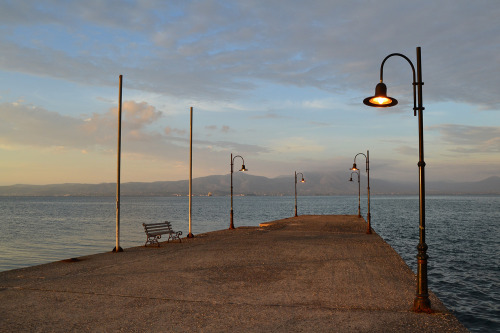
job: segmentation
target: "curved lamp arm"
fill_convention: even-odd
[[[297,183],[297,175],[299,175],[299,173],[302,177],[301,182],[304,183],[305,181],[303,173],[299,172],[300,173],[295,172],[295,183]]]
[[[352,174],[357,174],[358,178],[358,184],[360,181],[360,177],[359,170],[358,170],[351,172],[351,176],[349,181],[352,181]]]
[[[367,154],[366,156],[364,153],[359,153],[355,155],[354,160],[353,167],[349,170],[355,170],[353,171],[359,170],[356,165],[356,157],[359,155],[363,155],[365,157],[366,163],[366,173],[369,169],[368,162]]]
[[[412,69],[413,77],[413,90],[414,108],[413,106],[414,112],[414,116],[418,115],[417,114],[416,97],[416,84],[417,86],[416,79],[416,74],[414,66],[410,59],[404,55],[399,53],[392,53],[385,58],[381,64],[380,73],[380,83],[383,83],[383,68],[384,64],[390,57],[395,56],[399,56],[405,59],[410,65]]]
[[[249,170],[245,168],[245,163],[243,157],[239,155],[237,155],[233,157],[231,166],[235,165],[234,164],[234,159],[235,161],[236,157],[240,157],[242,160],[242,168],[238,171],[247,171]]]

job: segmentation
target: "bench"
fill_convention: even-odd
[[[157,244],[159,248],[160,245],[158,241],[162,235],[168,235],[167,243],[171,240],[178,239],[181,243],[180,235],[182,235],[182,231],[175,231],[173,230],[170,222],[166,221],[165,222],[148,224],[143,223],[143,225],[147,238],[145,245],[150,244]]]

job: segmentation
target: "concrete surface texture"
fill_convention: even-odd
[[[416,289],[416,277],[396,252],[375,233],[367,236],[365,220],[356,216],[326,216],[301,216],[263,224],[259,227],[243,227],[195,235],[192,239],[183,238],[181,242],[161,243],[161,247],[138,247],[126,249],[121,253],[105,253],[0,273],[0,331],[11,332],[260,332],[468,332],[431,292],[430,297],[435,314],[420,314],[411,311]]]

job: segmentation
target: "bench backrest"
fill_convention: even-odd
[[[147,224],[143,223],[143,226],[146,232],[153,232],[172,231],[171,223],[167,221],[161,223],[157,223]]]

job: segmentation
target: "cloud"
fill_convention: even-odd
[[[143,102],[128,101],[123,103],[122,108],[127,125],[132,128],[141,128],[158,120],[162,116],[162,112],[155,110],[157,109],[153,106],[147,104],[149,103]],[[118,114],[118,109],[113,109],[113,113]]]
[[[104,152],[115,148],[117,137],[117,108],[112,108],[105,114],[95,113],[87,118],[81,118],[64,115],[38,107],[17,103],[5,103],[0,105],[0,140],[3,145],[25,146],[60,150],[65,149],[76,149],[83,152],[97,151]],[[141,146],[136,148],[139,153],[147,153],[149,147],[157,146],[157,141],[163,142],[165,138],[147,127],[152,124],[161,117],[161,113],[152,106],[144,102],[127,101],[123,104],[122,127],[122,141],[128,140],[127,147],[134,147],[134,142],[140,142]],[[148,146],[143,144],[149,142]]]
[[[66,116],[40,108],[34,106],[17,103],[5,103],[0,105],[0,139],[3,144],[18,146],[47,147],[51,147],[70,146],[82,149],[87,147],[85,136],[78,128],[83,125],[83,121],[69,116]]]
[[[205,126],[205,129],[211,132],[217,131],[218,130],[218,126],[216,125],[209,125]],[[227,133],[231,131],[231,129],[230,127],[226,125],[222,125],[219,131],[222,133]]]
[[[394,149],[398,154],[413,156],[417,156],[419,151],[418,150],[417,148],[408,146],[399,146]]]
[[[496,153],[500,152],[500,127],[486,126],[475,126],[451,124],[443,124],[441,125],[428,126],[428,130],[437,131],[441,134],[441,139],[450,146],[450,150],[459,153]]]
[[[397,151],[401,161],[416,150],[404,145],[415,142],[415,134],[412,129],[412,139],[407,138],[407,126],[413,126],[411,67],[401,57],[393,57],[385,63],[384,78],[389,94],[399,100],[398,107],[374,110],[363,106],[360,101],[373,92],[379,77],[381,61],[391,52],[401,52],[415,63],[415,46],[422,46],[423,100],[435,133],[443,139],[429,147],[429,157],[444,155],[462,158],[466,152],[498,152],[498,135],[494,127],[494,113],[500,111],[499,86],[500,7],[497,0],[483,0],[478,4],[463,0],[419,1],[382,0],[376,1],[316,0],[285,5],[277,0],[193,1],[130,0],[121,4],[97,0],[64,2],[49,0],[38,6],[12,1],[0,4],[0,71],[5,79],[0,92],[0,147],[16,150],[28,146],[62,155],[72,150],[73,155],[114,154],[116,147],[116,79],[118,74],[124,74],[123,153],[137,161],[153,161],[164,171],[163,163],[185,166],[188,121],[186,105],[195,107],[196,123],[204,140],[194,135],[195,153],[212,173],[231,152],[243,154],[256,164],[261,157],[261,170],[269,175],[279,172],[266,164],[287,165],[284,161],[308,161],[321,165],[325,155],[338,156],[370,140],[382,154]],[[455,124],[435,125],[458,115],[451,110],[452,103],[462,108],[461,122],[472,127],[457,128]],[[386,116],[380,124],[381,114],[404,113],[406,117]],[[398,142],[383,142],[384,137],[397,137]],[[394,130],[393,136],[383,130],[386,125]],[[486,119],[493,119],[490,127],[472,126],[488,124]],[[476,111],[474,120],[468,121],[471,111]]]
[[[152,134],[148,132],[147,127],[157,121],[162,117],[162,113],[152,106],[145,102],[125,101],[122,105],[122,138],[132,137],[136,140],[149,140]],[[93,113],[91,117],[86,119],[77,128],[75,133],[84,132],[89,138],[89,142],[108,145],[113,141],[117,134],[118,108],[112,108],[105,114]]]
[[[273,112],[269,112],[263,115],[253,116],[252,115],[251,119],[275,119],[288,118],[282,115],[277,114]]]
[[[289,137],[284,139],[274,140],[272,143],[273,150],[277,152],[284,153],[301,153],[322,152],[327,148],[323,145],[318,144],[313,140],[307,138],[301,137]]]
[[[304,100],[303,105],[305,108],[320,109],[332,109],[333,107],[333,105],[331,101],[327,100],[308,100],[310,101],[305,101]]]
[[[182,136],[184,136],[187,132],[186,130],[176,129],[168,126],[164,128],[164,133],[168,136],[173,135],[171,134],[176,134]]]
[[[212,141],[208,140],[201,140],[195,139],[193,141],[193,145],[202,151],[202,150],[206,149],[209,151],[218,151],[216,152],[224,151],[229,152],[234,151],[238,151],[239,153],[256,154],[254,155],[271,152],[270,148],[258,145],[233,142],[217,140]]]
[[[0,68],[90,84],[114,85],[116,73],[126,71],[129,85],[135,89],[181,97],[232,100],[249,95],[261,81],[283,86],[312,87],[332,93],[341,93],[348,90],[371,91],[378,80],[378,71],[382,59],[391,52],[401,52],[415,60],[415,45],[422,45],[425,102],[458,100],[475,105],[480,109],[500,109],[500,103],[496,89],[500,84],[497,66],[499,58],[496,46],[500,44],[500,28],[497,22],[500,10],[496,0],[483,1],[476,5],[464,0],[420,1],[417,5],[399,1],[372,2],[336,1],[319,0],[290,6],[278,1],[184,2],[176,4],[160,2],[126,2],[117,8],[113,2],[92,1],[92,6],[76,2],[45,4],[43,9],[17,2],[2,5],[1,16],[4,25],[0,45],[3,51]],[[411,101],[411,74],[404,60],[390,59],[384,76],[392,91]],[[25,27],[30,29],[41,28],[52,33],[37,35],[38,43],[23,37]],[[378,17],[391,17],[382,25]],[[323,106],[313,103],[314,108]],[[374,33],[383,29],[383,34]],[[98,34],[99,29],[107,33]]]
[[[319,127],[327,127],[332,125],[330,124],[325,122],[309,121],[308,124]]]

